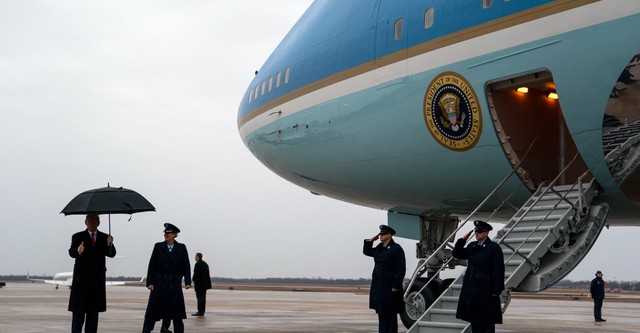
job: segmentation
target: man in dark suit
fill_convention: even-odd
[[[374,309],[378,315],[379,323],[379,333],[398,333],[397,314],[403,311],[404,306],[403,295],[403,281],[406,270],[406,261],[404,252],[402,248],[399,244],[395,243],[392,237],[396,232],[393,228],[385,225],[380,225],[378,234],[369,239],[364,239],[363,254],[374,258],[374,267],[370,289],[369,308]],[[380,243],[374,248],[373,243],[379,239]]]
[[[76,233],[72,236],[71,245],[68,251],[69,255],[75,260],[68,310],[72,312],[72,333],[81,333],[84,324],[85,333],[97,333],[98,313],[106,311],[106,290],[105,286],[106,274],[105,256],[113,258],[116,254],[116,249],[113,243],[113,237],[97,230],[100,220],[98,214],[87,214],[85,220],[86,230]]]
[[[194,316],[204,316],[206,304],[206,294],[207,290],[212,288],[210,273],[208,264],[202,260],[202,253],[197,253],[195,257],[196,264],[195,262],[193,277],[193,282],[197,300],[197,312],[192,314]]]
[[[602,318],[601,311],[603,303],[605,296],[605,282],[603,279],[603,275],[601,271],[597,271],[596,276],[591,282],[590,288],[590,292],[591,296],[594,301],[594,317],[596,322],[605,322],[606,320]]]
[[[190,264],[187,249],[184,244],[178,243],[175,239],[181,230],[171,223],[164,223],[164,242],[155,243],[148,266],[146,286],[150,291],[142,333],[149,333],[153,330],[156,321],[163,319],[172,319],[175,333],[184,333],[184,325],[183,321],[186,317],[184,298],[182,290],[182,281],[184,277],[185,289],[189,289],[191,285],[191,279]]]
[[[463,320],[470,322],[472,333],[495,333],[495,324],[502,324],[502,314],[499,296],[504,288],[505,272],[503,253],[499,245],[491,240],[488,236],[493,227],[484,221],[478,220],[474,221],[475,228],[457,240],[452,253],[453,257],[460,259],[467,259],[467,264],[457,308],[456,317]],[[470,242],[465,248],[466,240],[475,232],[476,241]]]

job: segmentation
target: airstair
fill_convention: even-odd
[[[595,181],[583,183],[584,174],[575,184],[556,186],[542,184],[529,199],[497,234],[493,241],[499,243],[504,253],[505,271],[505,289],[500,297],[503,313],[509,304],[511,291],[520,291],[535,292],[544,290],[562,279],[577,265],[588,252],[599,235],[605,223],[609,206],[605,203],[593,203],[593,199],[597,196],[597,185]],[[462,272],[432,304],[407,332],[450,333],[471,332],[470,324],[455,317],[458,300],[461,291],[464,272]],[[445,262],[442,268],[451,267],[450,262]],[[460,230],[469,218],[455,230]],[[410,301],[409,296],[405,295],[405,301]]]
[[[618,184],[622,184],[636,169],[640,163],[640,121],[636,121],[624,125],[610,131],[603,135],[603,148],[606,158],[607,164],[611,173]]]

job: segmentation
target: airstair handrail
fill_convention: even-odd
[[[422,260],[421,264],[416,268],[406,289],[403,297],[406,303],[412,286],[434,256],[448,246],[450,241],[465,224],[492,198],[520,167],[530,152],[538,138],[538,137],[533,139],[522,158],[503,179],[485,198],[467,217],[442,243],[427,259]],[[436,273],[431,276],[427,282],[421,288],[418,293],[421,293],[444,268],[448,266],[453,259],[453,257],[449,257],[440,267]],[[504,204],[524,183],[523,181],[518,187],[512,191],[509,195],[493,212],[490,216],[491,218]]]
[[[520,256],[525,261],[531,265],[532,271],[536,271],[538,267],[537,263],[532,262],[528,257],[519,251],[538,229],[548,218],[552,214],[552,209],[542,218],[535,228],[531,230],[529,234],[524,239],[517,248],[515,248],[509,244],[503,242],[509,233],[514,230],[516,225],[522,221],[542,198],[546,194],[550,192],[558,195],[561,201],[565,201],[575,208],[575,206],[570,201],[566,199],[567,195],[578,185],[579,196],[578,201],[581,207],[584,194],[582,187],[582,181],[588,172],[583,173],[578,179],[577,183],[572,185],[569,191],[562,195],[553,189],[553,187],[574,162],[580,154],[576,153],[572,159],[554,179],[551,183],[549,183],[546,187],[529,206],[523,213],[500,238],[497,242],[500,245],[504,245],[513,251],[513,252],[506,261],[510,260],[516,255]],[[542,184],[539,187],[540,190],[546,184]],[[556,207],[559,202],[555,205]]]

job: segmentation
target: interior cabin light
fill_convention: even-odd
[[[546,93],[547,98],[557,100],[559,98],[557,92],[554,90],[548,90]]]
[[[529,89],[528,87],[520,87],[516,89],[516,91],[522,93],[526,93],[524,94],[528,93]]]

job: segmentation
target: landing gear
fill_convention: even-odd
[[[431,290],[431,288],[427,287],[423,289],[426,281],[422,280],[417,280],[414,284],[410,286],[410,290],[407,297],[407,302],[406,300],[404,310],[400,315],[403,324],[406,328],[410,328],[422,315],[431,305],[435,299]]]
[[[405,304],[404,311],[400,314],[402,322],[406,328],[412,327],[415,322],[419,320],[426,311],[432,304],[448,287],[454,279],[441,279],[439,274],[444,269],[453,268],[458,264],[457,260],[453,260],[451,252],[453,247],[452,238],[457,228],[459,221],[457,217],[421,217],[421,235],[420,242],[416,244],[416,256],[421,260],[413,273],[411,280],[405,288],[404,298]]]

